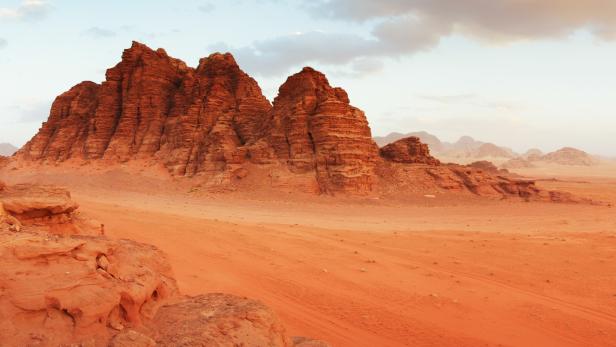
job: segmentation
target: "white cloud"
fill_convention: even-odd
[[[534,39],[561,38],[584,28],[604,39],[616,38],[616,1],[610,0],[463,0],[332,0],[310,1],[304,0],[304,7],[316,17],[357,22],[372,26],[371,36],[316,31],[286,35],[258,41],[243,47],[214,46],[231,50],[250,71],[267,76],[288,72],[289,68],[311,63],[319,64],[340,65],[352,70],[354,74],[370,73],[379,65],[374,62],[389,58],[396,58],[431,49],[438,45],[442,38],[457,34],[482,40],[505,42]],[[362,62],[371,62],[373,69]]]
[[[115,32],[110,30],[98,27],[92,27],[83,32],[87,35],[96,38],[107,38],[116,36]]]
[[[24,0],[18,7],[12,8],[0,7],[0,19],[4,19],[21,20],[30,21],[39,20],[47,16],[47,15],[51,9],[51,5],[47,1],[43,0]]]
[[[508,40],[547,38],[566,36],[579,29],[587,29],[602,37],[614,36],[616,32],[616,2],[611,0],[587,0],[583,1],[569,0],[466,0],[462,1],[458,0],[330,0],[317,2],[307,2],[305,6],[317,16],[325,15],[331,18],[362,22],[372,20],[391,23],[402,17],[414,17],[429,21],[445,22],[457,32],[482,38]],[[438,30],[432,32],[438,34]]]

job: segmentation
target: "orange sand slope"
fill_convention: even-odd
[[[156,245],[169,255],[181,290],[186,293],[224,292],[258,298],[278,312],[291,335],[312,336],[342,346],[616,346],[616,212],[611,206],[484,201],[480,200],[465,202],[439,197],[411,204],[376,201],[349,202],[330,198],[314,198],[304,202],[290,202],[270,197],[265,201],[253,197],[221,196],[193,196],[187,192],[167,191],[162,184],[155,189],[137,189],[138,179],[130,186],[132,191],[103,189],[101,182],[88,183],[65,179],[86,216],[104,221],[108,236],[132,239]],[[540,185],[581,193],[614,204],[616,200],[616,179],[607,177],[539,181]],[[540,178],[552,178],[552,173],[541,172]],[[40,176],[41,181],[54,179]]]

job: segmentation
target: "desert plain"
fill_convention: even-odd
[[[592,199],[594,203],[561,203],[460,197],[455,194],[420,195],[407,199],[352,198],[279,193],[262,194],[258,192],[212,194],[184,180],[171,184],[164,171],[141,170],[134,165],[111,170],[61,166],[35,170],[5,170],[2,178],[11,184],[22,182],[52,184],[67,187],[81,206],[80,214],[104,223],[105,232],[112,239],[130,239],[154,245],[167,254],[182,293],[192,295],[207,292],[222,292],[258,299],[278,313],[290,336],[312,336],[329,342],[332,346],[616,346],[616,217],[613,206],[616,202],[616,164],[607,162],[593,167],[553,165],[547,164],[515,172],[536,180],[539,188],[564,191]]]

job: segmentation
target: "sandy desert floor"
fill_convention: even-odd
[[[103,188],[96,182],[76,178],[62,182],[70,188],[84,215],[104,222],[107,235],[118,238],[128,238],[156,245],[168,254],[183,293],[226,292],[256,298],[271,306],[280,315],[290,334],[319,338],[340,346],[616,346],[616,209],[606,204],[602,206],[472,200],[467,202],[439,197],[409,204],[377,201],[345,201],[329,198],[318,198],[291,202],[271,196],[264,200],[253,197],[191,195],[185,191],[168,192],[162,182],[151,189],[121,189],[140,185],[136,182],[117,180]],[[562,189],[609,203],[616,203],[616,170],[589,174],[588,168],[559,172],[558,168],[522,172],[542,180],[539,185],[552,189]],[[15,175],[11,180],[34,180],[26,175]],[[42,181],[54,181],[49,177],[38,177]]]

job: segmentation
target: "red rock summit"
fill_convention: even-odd
[[[188,67],[184,62],[168,56],[163,49],[153,50],[135,41],[132,46],[124,51],[121,62],[107,71],[104,83],[82,82],[55,99],[48,121],[44,123],[38,134],[17,153],[15,160],[44,163],[75,162],[80,164],[97,161],[110,165],[138,160],[162,164],[176,177],[198,177],[206,187],[214,189],[238,189],[244,186],[330,194],[342,193],[375,194],[391,191],[400,194],[399,187],[447,190],[454,186],[475,194],[484,191],[466,183],[475,181],[474,177],[461,178],[460,169],[443,165],[430,155],[428,147],[415,137],[402,139],[379,150],[372,138],[367,120],[363,112],[350,104],[349,97],[343,89],[331,87],[325,75],[308,67],[287,79],[272,104],[264,97],[257,82],[240,69],[232,55],[216,53],[200,60],[197,68]],[[524,195],[517,194],[518,189],[495,189],[500,194],[528,197],[536,195],[531,183],[513,181],[497,176],[478,180],[489,181],[492,188],[501,184],[524,187]],[[417,175],[432,178],[424,185],[418,185]],[[397,177],[396,187],[383,187],[392,183],[391,177]]]

